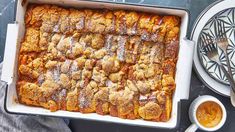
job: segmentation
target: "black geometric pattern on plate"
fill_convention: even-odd
[[[229,45],[227,51],[230,60],[230,64],[232,69],[233,78],[235,79],[235,8],[232,8],[221,11],[208,20],[208,21],[203,28],[199,36],[199,42],[198,40],[197,50],[200,61],[205,70],[210,76],[216,80],[225,84],[228,84],[228,81],[223,72],[217,64],[209,59],[206,55],[206,53],[204,50],[205,43],[203,41],[203,37],[210,37],[214,42],[216,39],[216,29],[218,25],[218,23],[223,23],[224,25],[223,29],[224,28],[227,36]],[[224,55],[221,49],[217,48],[223,65],[225,66],[226,70],[227,70],[226,60]]]

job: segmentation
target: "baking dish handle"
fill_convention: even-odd
[[[8,24],[7,29],[6,41],[5,45],[5,49],[3,63],[2,71],[1,80],[7,82],[9,84],[13,81],[14,71],[15,64],[16,62],[15,60],[17,59],[16,56],[17,41],[18,35],[19,26],[16,22],[16,24]]]
[[[188,99],[189,97],[190,88],[191,76],[193,60],[194,44],[194,42],[190,40],[186,39],[188,38],[183,38],[181,42],[180,49],[181,50],[179,56],[178,62],[181,62],[177,64],[179,68],[176,72],[180,73],[180,75],[178,76],[176,81],[178,82],[177,84],[178,86],[176,87],[180,88],[179,93],[180,99]]]

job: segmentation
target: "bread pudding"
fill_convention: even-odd
[[[180,19],[178,16],[160,15],[141,12],[118,10],[106,10],[80,9],[64,8],[53,5],[35,5],[28,5],[25,17],[25,35],[22,41],[19,54],[17,90],[19,102],[26,105],[42,107],[52,111],[62,110],[85,113],[96,113],[102,115],[110,115],[116,117],[127,119],[140,119],[164,122],[170,120],[172,105],[172,98],[175,88],[175,75],[179,44]]]

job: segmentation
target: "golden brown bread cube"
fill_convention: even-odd
[[[59,32],[61,32],[65,34],[66,34],[70,33],[70,29],[69,26],[70,20],[68,16],[69,16],[70,12],[69,10],[63,9],[60,11],[60,19],[58,25],[59,25],[58,29],[59,27]],[[56,30],[55,32],[57,32]]]
[[[177,16],[164,16],[162,19],[162,21],[166,26],[168,30],[174,27],[179,25],[180,23],[180,18]]]
[[[52,69],[58,65],[58,62],[57,61],[53,61],[49,60],[45,65],[45,68],[50,69]]]
[[[59,91],[58,96],[58,102],[57,100],[58,104],[58,109],[65,110],[66,110],[67,106],[66,101],[67,103],[67,90],[65,89],[61,89],[63,90]],[[74,104],[76,104],[75,102]]]
[[[80,91],[79,98],[79,106],[80,112],[85,113],[90,113],[95,112],[96,108],[96,104],[94,98],[95,93],[98,91],[98,86],[96,82],[92,81],[87,85],[87,86]]]
[[[152,47],[154,43],[153,43],[150,41],[144,41],[142,44],[141,50],[140,53],[144,55],[147,55],[145,54],[149,55],[151,54],[147,54],[151,51],[151,47]]]
[[[20,88],[19,92],[20,102],[22,102],[28,105],[34,105],[38,106],[39,104],[39,98],[43,97],[42,96],[42,92],[39,86],[33,83],[29,83],[25,82],[26,83],[21,84],[19,90]]]
[[[69,89],[70,89],[71,85],[70,79],[67,74],[60,74],[60,78],[58,84],[60,84],[62,88]]]
[[[93,35],[91,34],[84,34],[80,37],[79,42],[80,44],[84,46],[90,46],[92,42]]]
[[[89,9],[85,9],[84,11],[85,15],[85,24],[84,31],[87,32],[91,30],[89,30],[91,26],[91,18],[94,12],[94,11]]]
[[[148,102],[148,103],[144,105],[145,106],[139,108],[138,112],[140,116],[141,117],[146,120],[159,120],[160,115],[161,117],[162,112],[162,108],[156,103],[152,102]]]
[[[32,79],[36,79],[43,70],[43,64],[44,66],[43,61],[41,58],[37,58],[31,61],[31,62],[26,65],[21,65],[19,66],[19,70],[20,74],[30,77]]]
[[[152,30],[153,35],[154,34],[159,32],[160,28],[162,25],[161,26],[162,22],[162,16],[157,15],[153,15],[155,16],[152,16],[153,21],[154,19],[154,24]],[[164,36],[163,35],[163,37],[164,37]]]
[[[95,62],[97,62],[93,59],[87,59],[85,63],[85,64],[84,68],[88,70],[92,70],[94,65],[95,65]]]
[[[166,97],[170,95],[166,94],[168,93],[164,91],[158,91],[156,96],[157,100],[158,103],[162,105],[164,105],[166,102],[168,98]]]
[[[23,65],[26,65],[33,61],[36,57],[36,55],[34,54],[22,54],[20,55],[19,56],[19,63]]]
[[[74,44],[76,46],[72,47],[72,53],[74,57],[76,57],[83,54],[83,53],[85,49],[85,47],[79,43],[78,42]]]
[[[179,45],[179,41],[173,41],[168,44],[166,44],[165,49],[165,59],[172,59],[176,60],[178,55]]]
[[[169,120],[171,116],[172,106],[172,98],[169,94],[169,96],[166,96],[166,101],[163,108],[164,108],[164,112],[163,110],[161,117],[160,118],[161,121],[168,121]]]
[[[179,31],[180,31],[179,27],[173,27],[172,29],[171,27],[171,31],[170,29],[166,34],[165,39],[165,43],[168,44],[178,40],[179,38]]]
[[[116,91],[112,91],[109,95],[109,100],[111,104],[110,109],[110,115],[115,116],[117,116],[121,118],[135,119],[136,117],[135,109],[137,104],[136,103],[134,100],[135,99],[134,94],[135,94],[133,90],[132,92],[127,86],[124,90]]]
[[[175,81],[173,77],[169,75],[163,75],[162,82],[163,89],[161,90],[171,93],[174,91],[175,87]]]
[[[25,19],[26,26],[32,26],[36,28],[36,27],[40,27],[42,23],[42,16],[47,12],[50,7],[50,5],[45,5],[37,6],[29,5],[29,6],[26,12]]]
[[[77,99],[79,99],[78,95],[79,97],[79,93],[76,87],[73,91],[69,92],[68,93],[66,99],[66,110],[71,111],[78,111],[79,109],[78,104],[79,106],[79,100]]]
[[[39,43],[39,31],[33,28],[27,28],[26,31],[25,35],[24,42],[22,42],[20,52],[39,52],[40,50],[38,43]]]
[[[43,96],[43,97],[48,98],[53,94],[56,93],[54,92],[60,89],[60,85],[55,82],[52,80],[46,80],[42,83],[41,88],[41,89]]]
[[[67,61],[63,62],[60,68],[60,70],[61,72],[66,74],[67,73],[69,72],[72,61],[70,60],[65,60]]]
[[[140,53],[141,43],[141,38],[137,36],[132,36],[134,37],[130,37],[130,39],[129,39],[127,44],[125,44],[125,56],[124,54],[125,58],[125,62],[127,63],[131,63],[132,64],[136,63],[136,62],[138,58],[138,54]]]
[[[60,52],[64,53],[70,49],[71,45],[71,37],[67,37],[60,40],[60,41],[56,46],[57,50],[62,51]]]
[[[36,79],[39,75],[39,73],[37,71],[33,70],[27,66],[25,65],[20,65],[19,68],[19,72],[23,75],[27,76],[33,79]]]
[[[95,51],[92,57],[93,58],[97,59],[101,59],[107,54],[107,50],[105,49],[100,49],[96,51]]]
[[[161,64],[164,59],[164,48],[165,48],[163,44],[155,43],[151,50],[153,54],[152,53],[151,60],[152,58],[151,62],[159,64]],[[165,55],[166,57],[166,54]]]
[[[126,24],[126,12],[122,10],[118,10],[120,11],[115,11],[114,14],[116,19],[115,20],[115,32],[118,34],[126,34],[127,29]]]
[[[155,20],[155,18],[148,14],[142,14],[139,19],[137,31],[138,31],[138,35],[142,36],[141,37],[141,39],[149,41],[147,40],[150,40],[152,31],[153,29],[154,24]]]
[[[74,61],[77,61],[77,64],[80,69],[84,67],[86,60],[85,56],[82,56],[78,58]]]
[[[38,44],[41,51],[46,50],[48,49],[49,41],[51,34],[46,32],[40,32],[40,36],[39,43]]]
[[[58,32],[56,33],[60,32],[59,27],[60,13],[62,9],[62,8],[55,6],[51,6],[50,9],[45,12],[42,17],[42,24],[40,28],[41,31],[46,32]]]
[[[150,39],[154,42],[163,43],[165,39],[165,36],[167,31],[165,23],[163,23],[162,18],[162,16],[155,16],[157,15],[153,16],[154,22],[153,28],[152,29],[152,33]]]
[[[113,13],[114,12],[109,11],[106,11],[104,15],[105,19],[105,33],[113,33],[115,29],[115,17]]]
[[[96,108],[96,113],[103,115],[108,114],[109,112],[109,104],[110,106],[109,101],[109,88],[107,87],[101,87],[99,91],[94,95],[95,104]]]
[[[134,95],[138,95],[139,93],[139,91],[135,82],[130,80],[127,80],[126,84],[127,82],[126,87],[129,87],[127,88],[134,92]]]
[[[137,26],[139,18],[139,14],[138,16],[137,12],[130,12],[126,13],[126,19],[127,33],[129,35],[136,35],[137,33]]]
[[[81,79],[81,70],[77,70],[79,71],[74,71],[70,74],[73,74],[71,75],[72,79],[77,80]]]
[[[58,104],[53,100],[49,100],[48,102],[48,106],[50,111],[53,112],[58,110]]]
[[[162,29],[163,32],[164,30],[165,36],[165,43],[167,44],[172,42],[170,41],[173,41],[178,40],[179,36],[179,30],[180,18],[176,16],[164,16],[162,20],[163,24],[161,25],[164,25]]]
[[[117,83],[117,82],[121,82],[122,78],[122,77],[125,73],[121,71],[120,71],[116,73],[111,73],[109,76],[109,78],[112,82]]]
[[[81,10],[80,12],[80,10],[70,9],[70,13],[68,17],[69,17],[70,21],[69,23],[70,25],[69,24],[70,29],[70,33],[71,32],[77,31],[80,32],[84,29],[85,25],[85,15],[84,11]]]
[[[154,86],[152,84],[147,81],[138,81],[137,80],[136,85],[140,93],[145,94],[150,92],[152,86],[153,88]]]
[[[91,17],[89,22],[89,26],[87,28],[89,32],[96,33],[103,33],[105,30],[105,20],[104,13],[96,11],[94,11],[93,15]]]
[[[164,60],[162,65],[163,73],[163,74],[167,74],[173,77],[174,77],[175,73],[176,63],[175,65],[175,60],[171,59],[167,59],[169,60]]]
[[[164,122],[169,120],[170,119],[171,109],[171,93],[169,93],[165,91],[157,90],[158,91],[151,92],[147,94],[143,95],[141,94],[139,98],[139,103],[140,105],[138,110],[139,114],[143,119],[147,120],[160,121],[164,121]]]
[[[106,78],[106,73],[104,71],[97,67],[94,67],[93,70],[92,74],[92,78],[99,86],[103,86],[106,84],[107,76]]]
[[[119,71],[121,67],[120,62],[117,58],[118,57],[104,57],[102,61],[102,69],[107,73],[111,73]]]
[[[100,34],[93,34],[92,38],[91,47],[94,49],[99,49],[103,47],[104,45],[104,37]]]

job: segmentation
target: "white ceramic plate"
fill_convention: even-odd
[[[209,19],[213,17],[218,13],[227,9],[234,8],[235,8],[235,0],[225,0],[223,1],[218,1],[214,3],[207,8],[201,13],[197,19],[197,20],[194,25],[191,36],[191,40],[195,41],[194,61],[194,67],[199,76],[202,80],[209,88],[218,93],[225,96],[230,96],[230,89],[228,85],[221,83],[215,80],[209,75],[207,71],[205,71],[200,61],[197,49],[198,45],[198,41],[200,36],[200,34],[204,27],[208,22]]]
[[[208,20],[201,32],[199,36],[197,47],[199,59],[200,59],[201,63],[210,76],[216,80],[223,83],[228,84],[230,84],[229,83],[225,75],[222,70],[218,65],[218,64],[208,58],[205,51],[206,38],[209,38],[213,41],[211,42],[215,41],[222,32],[219,31],[219,29],[223,29],[224,34],[228,39],[228,43],[229,43],[227,51],[233,76],[234,78],[235,76],[235,27],[235,7],[223,10],[218,13]],[[226,60],[224,55],[222,51],[218,47],[220,58],[224,66],[227,68]]]

